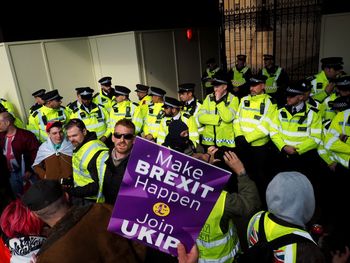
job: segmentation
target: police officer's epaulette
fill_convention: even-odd
[[[135,102],[132,102],[132,104],[136,106],[136,107],[140,105],[139,104]]]
[[[60,110],[61,109],[65,110],[67,108],[64,106],[60,106]]]
[[[181,115],[188,119],[192,116],[188,113],[186,112]]]
[[[0,100],[6,102],[8,100],[1,98],[0,99]]]
[[[31,114],[35,111],[42,107],[42,105],[40,104],[37,104],[33,105],[30,109],[30,114]]]
[[[317,104],[315,100],[311,97],[309,97],[308,102],[308,104],[312,106],[312,107],[316,107],[317,109]]]
[[[97,97],[99,94],[100,93],[97,93],[93,95],[93,98]]]
[[[282,118],[287,118],[287,113],[285,111],[281,110],[280,115],[281,113]]]
[[[34,118],[37,116],[38,112],[38,110],[34,110],[36,111],[32,112],[31,116]]]
[[[317,113],[319,112],[319,109],[318,109],[314,107],[310,107],[310,110],[312,110]]]
[[[96,104],[92,102],[91,103],[91,109],[98,108],[98,104]],[[103,107],[103,106],[102,105],[102,107]]]
[[[68,103],[66,107],[72,110],[75,110],[73,109],[77,108],[77,101],[72,102]]]
[[[215,97],[214,94],[210,94],[209,97],[210,101],[215,101]]]
[[[74,103],[71,102],[66,105],[67,108],[72,109],[72,104]]]

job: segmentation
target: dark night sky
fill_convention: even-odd
[[[16,15],[7,13],[0,23],[0,41],[4,42],[26,40],[54,38],[85,36],[137,30],[147,30],[173,28],[219,26],[219,21],[218,0],[174,0],[152,1],[148,0],[138,1],[121,1],[119,0],[114,2],[114,7],[110,2],[105,4],[103,0],[98,4],[72,7],[72,3],[66,4],[62,2],[56,5],[50,1],[44,5],[36,7],[28,6],[28,12]],[[27,8],[22,6],[22,10]]]
[[[220,20],[218,4],[219,0],[118,0],[113,2],[109,1],[96,1],[89,5],[89,1],[85,1],[84,6],[71,0],[68,2],[51,0],[42,3],[35,1],[12,1],[6,4],[7,13],[3,8],[0,18],[0,42],[41,39],[87,36],[137,30],[149,30],[173,28],[201,27],[216,26],[220,25]],[[349,12],[350,1],[340,0],[323,0],[322,3],[323,14],[343,12]],[[19,8],[22,12],[16,12]]]

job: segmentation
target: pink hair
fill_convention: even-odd
[[[40,235],[43,226],[43,222],[22,203],[20,199],[16,199],[9,204],[4,210],[1,216],[0,221],[0,225],[3,231],[8,238],[11,238],[23,235],[23,236],[34,235]]]

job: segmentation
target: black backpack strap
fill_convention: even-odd
[[[290,244],[299,243],[304,243],[308,242],[313,243],[316,245],[317,244],[308,238],[297,234],[290,233],[292,234],[290,234],[284,235],[269,242],[270,247],[275,250],[281,247],[283,247]]]
[[[279,248],[290,244],[297,243],[301,243],[310,242],[315,244],[316,245],[313,241],[306,237],[296,234],[290,233],[292,234],[287,234],[272,240],[268,242],[270,248],[275,250]],[[264,223],[266,211],[261,214],[259,222],[259,229],[258,233],[259,241],[263,242],[267,241],[265,232],[264,227]]]
[[[267,241],[265,232],[264,227],[264,220],[266,212],[265,210],[261,215],[260,217],[259,224],[258,238],[259,238],[258,240],[262,242],[266,242]]]

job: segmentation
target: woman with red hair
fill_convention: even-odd
[[[1,216],[0,221],[0,225],[3,232],[7,238],[6,242],[11,252],[11,263],[19,263],[30,262],[38,251],[46,238],[41,235],[44,223],[26,207],[24,205],[18,198],[9,204],[4,210]]]

